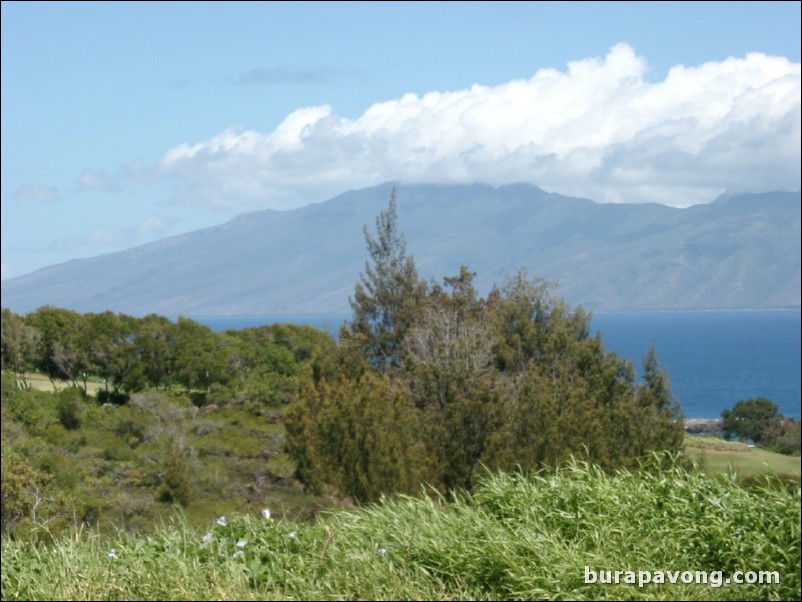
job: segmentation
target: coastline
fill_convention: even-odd
[[[705,435],[720,436],[722,424],[722,418],[693,418],[684,420],[684,429],[687,434],[698,435]]]

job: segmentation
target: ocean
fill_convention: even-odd
[[[687,418],[718,418],[723,409],[732,407],[737,401],[757,397],[765,397],[777,404],[784,415],[800,419],[801,379],[802,369],[799,309],[777,310],[658,311],[654,312],[601,312],[594,314],[593,327],[601,332],[606,348],[613,350],[639,367],[650,345],[654,344],[661,367],[668,372],[674,396],[679,399]]]
[[[598,312],[593,314],[592,326],[595,331],[600,331],[606,348],[631,361],[638,370],[650,345],[654,344],[661,367],[668,372],[674,396],[679,399],[687,418],[718,418],[723,409],[732,407],[737,401],[757,397],[765,397],[777,404],[782,414],[800,419],[801,382],[802,374],[800,309],[773,310],[648,311],[630,312]],[[309,324],[335,334],[347,315],[316,315],[312,316],[193,318],[215,330],[240,329],[278,322]]]

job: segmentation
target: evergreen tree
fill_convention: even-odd
[[[352,300],[354,322],[342,329],[337,347],[313,357],[301,379],[300,391],[286,413],[288,451],[296,459],[299,477],[314,490],[326,485],[362,500],[376,499],[379,494],[414,489],[415,481],[425,475],[428,483],[447,493],[470,488],[480,467],[531,470],[554,467],[573,454],[608,468],[632,465],[648,451],[681,449],[683,442],[682,414],[652,348],[644,361],[644,384],[636,384],[631,364],[604,350],[601,336],[591,336],[590,314],[579,308],[574,309],[554,294],[554,284],[542,279],[531,279],[522,271],[483,300],[473,286],[473,273],[463,267],[458,275],[444,279],[444,286],[426,286],[419,280],[396,224],[396,197],[394,189],[387,209],[379,213],[376,238],[364,230],[370,257]]]
[[[360,379],[349,380],[344,373],[330,385],[324,378],[315,384],[308,378],[302,383],[300,394],[288,409],[286,419],[288,449],[297,462],[298,474],[311,490],[319,492],[324,484],[332,485],[340,494],[349,495],[361,502],[377,501],[381,495],[395,492],[414,493],[424,478],[425,450],[418,437],[420,426],[414,409],[400,388],[386,376],[371,371],[364,373]]]
[[[473,285],[473,273],[463,266],[457,276],[444,278],[445,290],[436,285],[428,295],[418,301],[416,317],[406,335],[403,347],[405,357],[403,379],[409,395],[421,416],[421,433],[434,467],[435,480],[447,491],[470,487],[479,461],[495,425],[498,376],[493,370],[493,336],[483,317],[484,305]]]
[[[354,297],[349,300],[354,313],[354,319],[350,326],[352,333],[361,339],[364,353],[373,367],[383,371],[399,365],[401,344],[413,316],[415,300],[422,290],[423,284],[419,281],[413,257],[407,256],[405,241],[397,226],[397,200],[395,186],[392,191],[389,206],[378,215],[376,222],[376,238],[365,227],[364,233],[370,258],[366,263],[365,270],[355,288]]]
[[[641,412],[641,433],[643,444],[642,453],[664,449],[678,450],[682,448],[684,437],[684,417],[678,402],[673,398],[667,373],[661,369],[656,354],[653,344],[649,350],[643,362],[643,375],[644,383],[639,387],[637,399]]]

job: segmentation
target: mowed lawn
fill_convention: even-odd
[[[691,458],[700,463],[707,474],[734,473],[742,477],[748,477],[763,474],[791,475],[799,478],[802,473],[802,460],[799,456],[795,457],[783,455],[738,442],[732,442],[710,437],[687,436],[685,440],[687,452]]]

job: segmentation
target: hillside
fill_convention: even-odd
[[[558,281],[565,299],[592,309],[758,308],[800,306],[800,193],[771,193],[722,198],[711,204],[678,209],[660,205],[613,205],[548,193],[531,185],[402,186],[398,187],[399,223],[422,276],[438,278],[458,272],[461,263],[477,272],[476,284],[483,291],[520,269]],[[286,315],[348,312],[348,298],[364,266],[366,254],[362,231],[388,203],[391,184],[344,193],[328,201],[285,212],[263,211],[242,215],[222,225],[166,239],[124,251],[57,265],[2,282],[2,306],[23,313],[47,304],[85,312],[111,310],[140,316],[150,312],[171,315]]]

